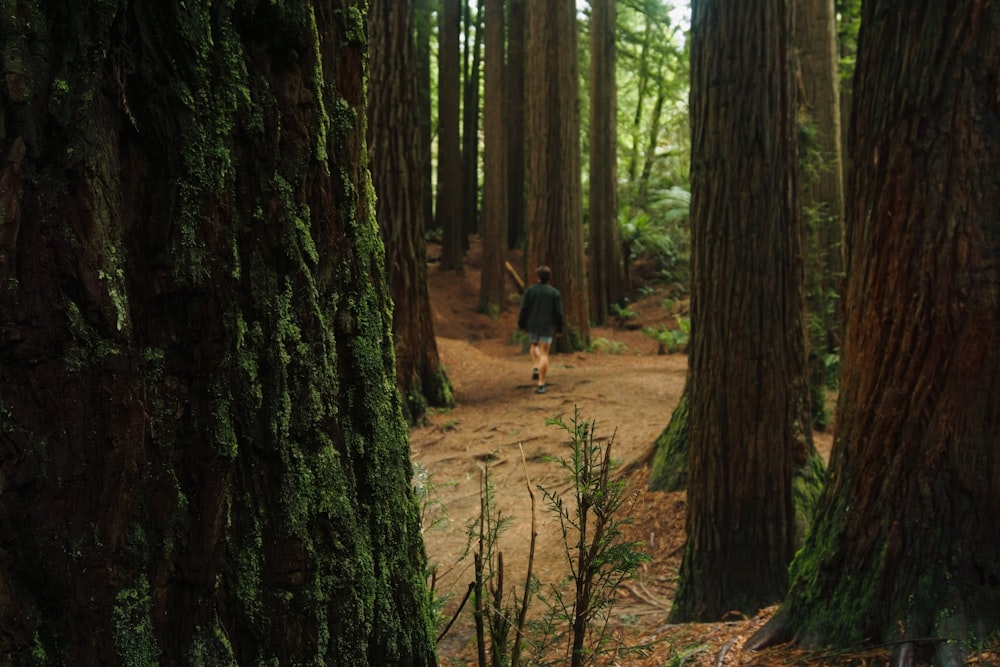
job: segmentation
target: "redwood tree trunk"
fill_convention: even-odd
[[[231,664],[435,665],[406,431],[392,377],[391,312],[365,157],[366,40],[361,2],[338,0],[320,3],[30,3],[4,15],[0,203],[0,653],[11,665]]]
[[[750,615],[784,596],[795,535],[792,476],[796,459],[805,454],[802,439],[805,364],[800,223],[797,214],[793,71],[790,51],[792,23],[790,0],[704,0],[693,3],[692,40],[692,337],[688,386],[690,397],[687,540],[671,620],[717,619],[735,609]]]
[[[469,237],[479,231],[479,152],[480,142],[479,131],[481,54],[483,38],[482,21],[482,0],[476,2],[475,18],[472,17],[472,7],[469,0],[462,0],[465,19],[463,96],[462,117],[461,215],[463,235],[463,247],[466,251],[469,246]]]
[[[418,122],[420,129],[421,154],[418,166],[421,180],[421,207],[426,225],[433,226],[434,218],[434,204],[432,150],[432,118],[431,109],[432,99],[431,88],[430,47],[433,24],[432,0],[414,0],[414,25],[417,90]]]
[[[583,238],[578,65],[576,11],[575,3],[570,0],[528,3],[527,88],[528,170],[529,176],[527,214],[530,223],[526,273],[533,276],[536,266],[546,264],[553,269],[552,283],[562,291],[565,310],[565,331],[554,347],[561,351],[583,349],[589,345],[589,313]]]
[[[592,321],[600,326],[606,324],[613,304],[620,303],[625,295],[624,271],[618,220],[617,187],[617,119],[615,65],[616,8],[614,0],[593,0],[591,13],[590,128],[589,266],[590,312]]]
[[[377,196],[376,213],[385,246],[386,264],[393,304],[393,337],[396,356],[396,379],[403,401],[404,414],[410,423],[421,422],[429,407],[454,407],[454,398],[451,386],[439,357],[434,332],[428,289],[425,230],[421,198],[420,139],[412,19],[413,13],[412,0],[398,0],[392,3],[374,2],[369,8],[369,29],[371,48],[369,118],[368,131],[372,178]]]
[[[485,0],[485,92],[484,117],[485,144],[484,153],[484,197],[482,235],[482,258],[479,309],[495,317],[504,309],[506,302],[506,279],[505,262],[507,246],[507,173],[506,168],[504,80],[504,22],[503,0]]]
[[[521,248],[527,239],[526,211],[526,143],[525,78],[526,62],[525,43],[526,23],[526,0],[509,0],[509,20],[507,62],[505,77],[507,94],[505,99],[506,111],[506,124],[508,208],[508,249]]]
[[[995,635],[1000,626],[1000,451],[1000,195],[1000,111],[996,98],[1000,55],[997,6],[972,0],[948,3],[865,0],[857,70],[852,140],[854,170],[849,180],[847,320],[836,438],[832,454],[831,479],[807,545],[792,567],[793,588],[781,611],[754,644],[792,637],[807,645],[853,646],[868,641],[895,645],[900,665],[917,652],[939,664],[963,664],[971,643]]]
[[[437,225],[442,231],[442,255],[440,269],[462,272],[464,252],[461,215],[462,189],[459,111],[460,85],[460,0],[442,0],[439,19],[438,100],[438,140]]]

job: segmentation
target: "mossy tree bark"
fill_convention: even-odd
[[[396,359],[396,377],[406,420],[411,423],[420,423],[426,415],[429,406],[443,408],[455,406],[453,391],[439,356],[434,331],[428,288],[424,210],[422,206],[421,149],[414,45],[412,0],[392,3],[374,2],[369,6],[369,26],[371,58],[368,115],[368,141],[372,178],[377,198],[376,213],[385,246],[386,265],[393,304],[393,336]]]
[[[775,617],[750,644],[756,647],[791,637],[808,646],[852,647],[868,641],[895,645],[895,664],[911,664],[915,654],[941,665],[961,664],[973,644],[1000,631],[1000,545],[995,538],[1000,519],[1000,295],[1000,141],[996,75],[1000,68],[1000,7],[970,0],[949,3],[864,2],[852,126],[852,164],[847,201],[848,276],[843,367],[830,481],[807,545],[793,563],[791,593]]]
[[[556,350],[564,352],[585,349],[590,345],[590,329],[582,212],[579,92],[576,10],[575,4],[566,0],[551,2],[529,2],[527,8],[528,25],[526,86],[528,162],[527,217],[529,221],[526,275],[533,275],[539,265],[549,265],[553,272],[552,284],[562,291],[565,313],[564,334],[553,343]]]
[[[690,438],[689,429],[690,416],[688,383],[685,383],[684,390],[667,426],[654,443],[654,450],[648,485],[649,490],[671,492],[685,490],[687,485],[688,455]]]
[[[4,78],[0,126],[0,509],[0,653],[14,664],[325,664],[435,665],[417,510],[411,496],[407,430],[395,388],[389,298],[365,155],[366,37],[364,2],[338,0],[320,3],[124,3],[24,4],[3,19]]]
[[[673,492],[686,490],[687,486],[690,433],[689,391],[686,384],[678,404],[672,414],[669,422],[654,444],[648,486],[653,491]],[[794,464],[792,484],[795,521],[795,547],[800,548],[804,542],[815,514],[826,479],[825,463],[815,447],[811,437],[804,433],[795,443],[799,451],[793,456]]]
[[[792,477],[808,433],[808,402],[806,398],[801,249],[802,235],[797,205],[795,111],[791,49],[792,11],[790,0],[703,0],[692,5],[692,276],[690,370],[687,538],[671,620],[717,619],[734,609],[750,614],[782,598],[787,588],[787,566],[793,554],[795,535]]]

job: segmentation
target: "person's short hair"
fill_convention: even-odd
[[[536,270],[536,274],[541,282],[547,283],[551,276],[551,271],[550,267],[543,265]]]

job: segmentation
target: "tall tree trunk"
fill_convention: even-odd
[[[797,0],[796,36],[803,95],[801,121],[810,130],[799,135],[809,137],[802,161],[808,172],[801,177],[803,208],[808,219],[807,304],[814,325],[810,327],[810,381],[814,422],[817,427],[826,427],[827,420],[823,406],[823,390],[830,379],[825,357],[839,351],[839,295],[843,273],[843,214],[844,206],[838,62],[834,0]]]
[[[418,123],[420,130],[420,153],[418,166],[421,180],[421,200],[420,207],[427,225],[433,225],[434,219],[433,165],[432,154],[432,98],[431,85],[430,48],[433,25],[432,0],[414,0],[414,10],[415,56],[416,63]]]
[[[805,365],[800,220],[797,215],[795,109],[791,47],[792,9],[790,0],[696,0],[693,5],[692,40],[692,333],[689,381],[689,445],[687,538],[671,620],[717,619],[734,609],[751,614],[783,597],[787,584],[787,565],[793,553],[795,531],[792,474],[799,455],[805,461],[802,428],[808,428],[804,377]]]
[[[837,20],[838,71],[841,117],[841,149],[843,162],[842,169],[846,188],[847,175],[851,170],[848,137],[850,133],[851,114],[846,112],[853,107],[852,83],[854,79],[858,40],[860,29],[861,0],[835,0],[835,15]],[[841,254],[846,255],[846,248]]]
[[[636,105],[630,130],[631,138],[627,172],[628,182],[633,192],[637,191],[637,184],[639,165],[640,147],[643,143],[642,138],[642,124],[643,112],[647,105],[646,101],[651,79],[649,71],[650,63],[649,51],[653,32],[652,25],[652,18],[647,14],[645,24],[645,36],[643,40],[637,68],[639,80]]]
[[[533,2],[528,4],[527,89],[528,171],[529,175],[527,214],[531,222],[527,257],[531,270],[544,263],[553,269],[553,283],[562,291],[565,310],[565,334],[554,346],[561,351],[584,349],[589,345],[589,313],[583,238],[578,66],[576,13],[575,3],[570,0],[556,0],[552,2]]]
[[[213,664],[435,665],[417,510],[410,493],[411,467],[406,429],[392,378],[391,311],[365,156],[366,54],[363,2],[337,0],[286,4],[166,3],[35,3],[4,15],[0,190],[0,577],[0,655],[15,665]]]
[[[621,242],[618,223],[617,186],[617,118],[615,66],[616,9],[614,0],[593,0],[591,15],[591,46],[590,163],[589,270],[590,304],[590,318],[597,325],[606,325],[613,304],[621,303],[625,295],[625,281]]]
[[[462,180],[461,211],[463,235],[463,248],[469,249],[469,236],[478,232],[479,228],[479,117],[481,54],[483,37],[482,24],[482,0],[477,0],[475,18],[468,0],[463,0],[466,26],[465,41],[465,60],[462,144]]]
[[[485,89],[484,122],[485,145],[484,150],[484,204],[483,208],[480,310],[496,317],[503,310],[506,302],[505,262],[507,246],[507,172],[506,167],[504,81],[504,48],[505,28],[503,0],[485,0]]]
[[[506,88],[506,124],[508,208],[508,249],[521,248],[527,237],[526,210],[526,124],[525,97],[526,93],[525,72],[526,65],[525,40],[527,21],[526,0],[509,0],[509,19],[507,65],[505,74]]]
[[[816,206],[820,219],[820,259],[827,275],[826,284],[827,289],[836,289],[839,276],[843,274],[843,231],[844,195],[838,67],[839,62],[834,5],[834,0],[798,0],[796,19],[796,48],[802,75],[803,105],[815,132],[813,146],[820,156],[820,166],[816,176],[804,189],[803,207]]]
[[[658,81],[656,85],[658,90],[649,121],[648,132],[642,170],[635,185],[635,196],[636,206],[643,208],[649,206],[649,188],[654,164],[657,158],[657,150],[660,144],[660,136],[662,123],[663,109],[666,99],[666,93],[663,89],[662,82]]]
[[[793,587],[784,605],[753,645],[791,637],[806,645],[854,646],[869,641],[895,646],[894,664],[913,664],[914,655],[941,665],[963,664],[971,645],[1000,631],[1000,544],[995,538],[1000,519],[1000,304],[1000,142],[996,74],[1000,69],[1000,34],[996,31],[997,7],[971,0],[942,4],[865,0],[856,79],[852,143],[854,171],[850,175],[847,214],[848,281],[843,366],[831,479],[810,538],[792,568]]]
[[[459,115],[460,79],[460,0],[442,0],[440,14],[438,72],[439,76],[438,97],[438,146],[437,225],[442,231],[442,256],[440,266],[442,270],[462,272],[464,255],[461,201],[462,184]]]
[[[396,380],[403,402],[404,415],[409,423],[418,423],[425,417],[428,407],[454,407],[454,395],[437,351],[428,290],[425,232],[426,225],[421,204],[420,136],[412,19],[414,0],[396,0],[392,3],[375,2],[370,5],[368,22],[371,48],[368,143],[372,177],[377,197],[376,213],[385,247],[386,267],[393,304],[393,338],[396,357]]]

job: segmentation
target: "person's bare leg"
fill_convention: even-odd
[[[543,342],[539,341],[537,345],[538,351],[538,362],[537,362],[539,373],[538,386],[545,386],[547,373],[549,366],[549,359],[550,343]]]
[[[530,353],[532,361],[533,367],[533,379],[537,379],[535,376],[539,375],[538,374],[540,359],[540,354],[539,345],[537,342],[530,345]]]

